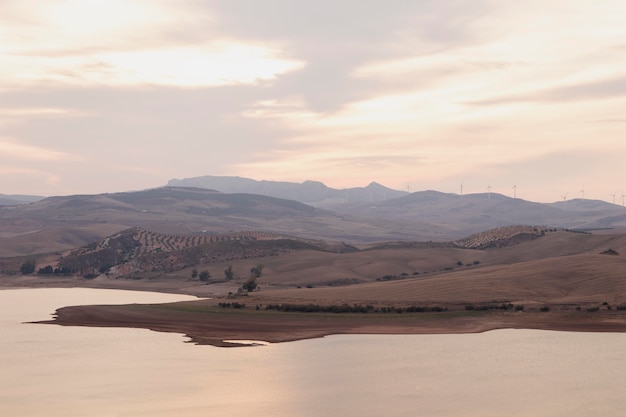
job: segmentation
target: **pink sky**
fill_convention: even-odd
[[[256,179],[292,181],[319,180],[335,188],[363,186],[374,180],[394,189],[459,191],[462,182],[466,193],[491,191],[511,195],[516,184],[518,197],[536,201],[557,201],[564,195],[612,201],[612,194],[622,195],[626,186],[626,3],[620,0],[563,2],[552,0],[518,2],[443,0],[419,1],[319,1],[118,0],[4,0],[0,10],[0,193],[54,195],[124,191],[162,186],[170,179],[207,175],[236,175]]]

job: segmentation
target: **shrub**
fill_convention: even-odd
[[[36,267],[36,263],[35,260],[27,260],[22,264],[20,268],[20,272],[24,275],[33,273],[34,272]]]
[[[549,312],[550,310],[551,309],[547,306],[542,306],[540,309],[541,312]]]

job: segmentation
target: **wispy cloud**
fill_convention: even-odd
[[[0,160],[4,160],[4,163],[15,163],[15,161],[55,161],[73,159],[73,157],[67,153],[37,146],[19,143],[17,141],[5,138],[0,138]]]
[[[5,7],[12,10],[13,19],[0,19],[0,24],[9,23],[4,31],[0,29],[0,57],[3,61],[0,71],[0,88],[22,87],[26,85],[101,85],[116,86],[157,85],[187,87],[252,84],[275,79],[279,75],[302,68],[305,62],[284,57],[277,45],[233,39],[214,37],[209,41],[202,39],[178,41],[173,39],[163,42],[164,37],[180,25],[198,25],[192,10],[176,8],[172,2],[163,1],[147,2],[61,0],[44,4],[27,0],[23,2],[10,1]]]

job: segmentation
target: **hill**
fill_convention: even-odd
[[[352,214],[370,218],[385,219],[407,223],[416,222],[436,225],[447,232],[446,237],[452,239],[462,237],[485,230],[508,225],[545,225],[563,228],[587,230],[593,229],[623,227],[626,223],[626,211],[620,206],[596,200],[587,200],[576,210],[566,209],[563,205],[536,203],[495,193],[485,193],[460,195],[443,193],[435,191],[421,191],[399,198],[382,201],[375,204],[363,204],[353,205],[346,209]]]
[[[262,230],[301,238],[343,241],[356,244],[390,241],[453,241],[490,229],[515,225],[543,225],[551,227],[586,230],[626,228],[626,210],[619,206],[591,200],[571,201],[567,209],[558,205],[548,205],[510,198],[496,193],[459,195],[424,191],[367,203],[345,202],[337,205],[337,211],[330,211],[295,201],[257,194],[237,193],[232,194],[200,188],[163,187],[155,189],[120,193],[51,197],[32,203],[0,207],[0,257],[6,257],[69,250],[126,229],[136,227],[171,234],[209,232],[222,233]],[[385,194],[388,189],[371,183],[364,191],[378,190]]]
[[[419,239],[446,240],[458,239],[474,233],[502,226],[526,224],[549,226],[574,229],[606,229],[626,227],[626,211],[623,207],[598,200],[578,199],[548,204],[532,202],[495,193],[484,193],[460,195],[429,190],[411,193],[395,190],[373,183],[366,187],[341,190],[332,189],[320,182],[308,181],[301,184],[287,182],[259,181],[238,177],[205,176],[179,180],[171,180],[167,185],[176,186],[190,185],[205,188],[211,188],[225,192],[244,192],[287,198],[331,210],[348,218],[365,219],[369,222],[381,222],[393,228],[407,228],[419,234]]]
[[[229,194],[198,188],[165,187],[156,189],[121,193],[51,197],[33,203],[0,208],[0,256],[15,256],[71,249],[128,228],[135,227],[171,234],[204,232],[221,233],[261,230],[313,239],[343,240],[356,242],[365,241],[402,239],[413,240],[420,237],[417,228],[424,230],[437,230],[436,226],[396,224],[390,221],[374,221],[356,216],[340,215],[295,201],[254,194]],[[421,232],[423,236],[432,238],[439,233],[425,234]]]
[[[298,281],[302,289],[267,288],[254,296],[269,299],[287,299],[291,302],[308,303],[323,300],[327,302],[424,304],[431,303],[484,303],[504,301],[523,304],[558,303],[602,303],[621,304],[626,302],[626,281],[623,274],[626,269],[626,235],[594,235],[558,231],[530,240],[506,247],[489,246],[485,249],[424,248],[418,249],[379,249],[343,255],[334,262],[323,261],[325,273],[307,273],[307,279]],[[361,285],[340,286],[330,285],[321,278],[334,275],[357,279]],[[267,264],[268,274],[281,267],[273,260]],[[293,268],[288,273],[301,277],[305,272],[298,273]],[[390,274],[394,279],[377,279]],[[312,265],[317,263],[309,258],[308,263]],[[608,249],[617,255],[606,254]]]
[[[56,269],[87,277],[100,276],[95,280],[67,277],[70,281],[84,285],[118,286],[129,279],[137,286],[147,289],[157,287],[163,289],[196,288],[200,283],[190,281],[192,269],[205,269],[215,276],[214,285],[193,290],[216,295],[236,291],[253,265],[264,264],[263,291],[253,295],[264,299],[283,299],[301,302],[368,302],[405,303],[446,302],[455,303],[523,300],[527,303],[601,301],[626,302],[626,281],[622,278],[626,265],[626,235],[588,234],[520,227],[487,231],[480,236],[480,245],[466,245],[477,241],[475,237],[448,243],[419,243],[397,246],[367,246],[359,248],[339,243],[301,239],[267,232],[174,235],[134,228],[115,234],[100,241],[56,257],[45,256],[38,259],[37,269],[51,264],[49,273]],[[238,275],[232,282],[223,283],[222,270],[231,265]],[[532,239],[518,239],[532,229],[537,233]],[[10,263],[5,259],[1,264],[6,272]],[[12,262],[13,272],[19,268],[19,262]]]

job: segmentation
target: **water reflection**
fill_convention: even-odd
[[[101,303],[156,302],[179,300],[181,296],[92,290],[0,290],[0,415],[15,416],[273,416],[482,416],[586,416],[600,413],[606,416],[621,416],[626,406],[626,397],[621,382],[626,367],[626,334],[612,334],[503,330],[474,335],[384,336],[380,335],[342,336],[250,348],[228,349],[182,343],[184,336],[137,329],[64,327],[20,323],[45,319],[61,305]]]

